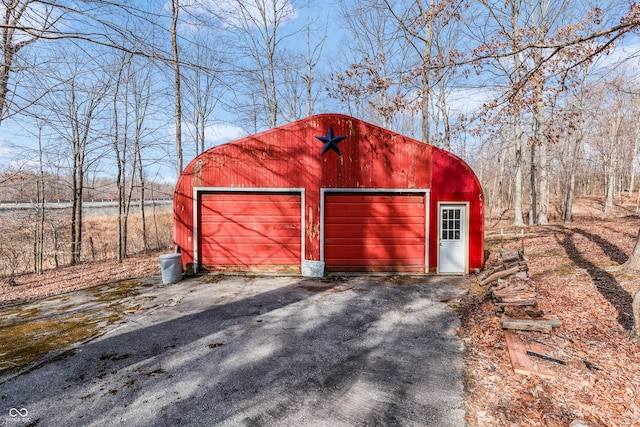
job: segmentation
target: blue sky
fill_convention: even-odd
[[[310,14],[316,24],[316,34],[327,37],[319,67],[328,72],[344,63],[347,33],[343,28],[340,19],[341,12],[337,0],[328,2],[316,2]],[[0,164],[7,165],[16,165],[34,160],[26,157],[24,151],[19,147],[30,147],[35,148],[34,127],[26,118],[21,117],[14,120],[8,120],[0,125]],[[212,115],[215,119],[206,127],[207,148],[243,137],[253,132],[241,123],[236,112],[219,106]],[[493,96],[490,88],[484,87],[477,76],[472,76],[452,91],[449,102],[453,113],[462,112],[469,116]],[[172,158],[174,126],[172,115],[171,95],[167,95],[163,114],[156,117],[157,139],[167,141],[164,152],[149,154],[157,157]],[[609,55],[600,61],[608,65],[615,64],[618,59],[638,50],[637,36],[626,38],[624,48],[619,48]],[[176,173],[170,162],[162,162],[148,168],[148,175],[166,181],[175,180]],[[292,11],[292,20],[282,29],[286,32],[304,26],[309,17],[306,7],[307,2],[301,2],[300,10]],[[333,112],[346,113],[344,107],[337,103],[325,100],[323,104],[318,106],[317,112]],[[305,39],[298,35],[287,39],[288,47],[293,50],[305,50]],[[186,128],[183,132],[185,148],[185,165],[192,159],[193,153]],[[206,0],[204,1],[219,8],[224,5],[230,4],[230,0]],[[227,26],[238,24],[233,17],[220,25]],[[632,73],[637,69],[638,61],[636,58],[630,67]],[[168,10],[168,4],[162,0],[155,4]],[[315,89],[323,92],[324,86],[319,84]],[[145,7],[152,3],[139,2]],[[189,31],[189,27],[184,26],[183,31]],[[325,24],[329,30],[324,34]],[[169,85],[166,92],[172,92]]]

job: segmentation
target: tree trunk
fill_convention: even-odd
[[[176,146],[177,176],[180,176],[183,168],[183,159],[181,131],[182,114],[181,99],[181,80],[179,54],[177,36],[177,26],[179,14],[179,0],[171,0],[172,21],[171,30],[172,47],[173,55],[174,79],[175,101],[175,129],[176,133],[175,138]]]
[[[70,264],[77,264],[81,259],[82,240],[83,204],[83,187],[84,173],[81,165],[79,166],[73,177],[74,182],[73,187],[72,214],[72,223],[71,260]]]
[[[145,203],[145,186],[144,173],[140,148],[137,153],[138,157],[138,173],[140,181],[140,205],[141,225],[141,229],[143,245],[143,251],[146,255],[148,248],[148,242],[146,228]]]
[[[2,30],[4,42],[2,47],[3,57],[3,61],[0,65],[0,125],[7,113],[8,104],[7,100],[9,79],[13,57],[13,49],[9,40],[6,40],[5,34],[8,30],[3,28]]]
[[[538,220],[537,225],[548,225],[549,193],[549,175],[548,173],[549,169],[548,148],[546,138],[543,137],[542,145],[539,148],[540,157],[539,166],[540,170],[539,191],[540,194]]]
[[[451,132],[449,120],[449,115],[447,110],[446,97],[445,99],[446,91],[445,93],[446,86],[445,81],[447,80],[442,76],[439,83],[439,92],[438,101],[442,115],[442,119],[444,130],[443,145],[446,151],[451,151]]]
[[[530,145],[530,204],[529,221],[529,225],[537,225],[537,169],[536,149],[535,151],[536,145],[535,143]]]
[[[44,252],[44,237],[45,215],[45,184],[43,162],[42,131],[42,126],[39,126],[38,133],[38,145],[39,167],[39,176],[37,184],[38,207],[35,231],[36,235],[35,273],[40,274],[43,272]]]
[[[515,171],[514,206],[514,226],[524,226],[522,207],[523,203],[523,178],[522,174],[523,162],[523,147],[521,123],[521,115],[519,111],[514,112],[513,132],[515,140]],[[518,45],[517,35],[519,32],[519,26],[520,0],[512,0],[511,5],[511,33],[513,49],[517,51]],[[521,80],[521,59],[517,52],[513,57],[515,71],[513,85],[515,87],[519,87]]]
[[[613,202],[615,191],[615,182],[616,178],[615,174],[616,170],[615,165],[615,160],[617,156],[617,146],[618,140],[616,137],[612,144],[610,145],[611,149],[608,154],[604,165],[605,177],[605,198],[603,210],[603,217],[607,215],[609,209],[613,207]]]
[[[120,90],[127,56],[123,54],[114,86],[112,105],[113,122],[114,128],[113,143],[113,147],[116,158],[117,173],[116,178],[116,186],[118,195],[117,200],[118,205],[117,224],[118,243],[117,244],[117,262],[120,263],[124,260],[123,251],[123,230],[124,192],[126,148],[126,118],[125,121],[122,142],[125,148],[121,148],[120,133],[120,118],[118,106],[120,95]],[[127,99],[126,90],[123,98]],[[127,107],[125,101],[125,112]]]
[[[514,226],[523,226],[524,224],[522,207],[523,205],[523,178],[522,174],[523,164],[523,145],[520,119],[521,121],[520,113],[516,111],[514,118],[514,126],[515,150],[515,173],[514,196]]]
[[[503,202],[504,184],[505,166],[507,151],[505,142],[502,140],[500,150],[498,178],[498,190],[497,205],[498,213],[499,217],[502,217],[503,211]]]
[[[431,20],[426,11],[422,10],[421,9],[422,17],[425,23],[425,28],[423,62],[421,70],[422,78],[421,110],[422,116],[422,121],[421,125],[422,133],[422,141],[429,144],[430,136],[429,115],[430,81],[431,73],[430,69],[431,61],[432,39],[433,36]],[[433,6],[433,0],[431,2],[431,6]]]
[[[633,250],[630,256],[626,262],[622,266],[623,269],[631,270],[636,271],[640,271],[640,230]]]
[[[576,172],[579,149],[581,140],[577,138],[569,138],[574,143],[570,145],[571,156],[569,166],[569,176],[563,210],[563,220],[566,224],[572,222],[572,210],[575,191],[576,177]]]
[[[632,155],[630,161],[630,181],[628,191],[628,196],[631,197],[633,193],[635,185],[635,180],[636,170],[638,151],[640,143],[640,135],[638,135],[635,142]]]
[[[578,160],[583,139],[584,114],[587,100],[587,83],[589,79],[590,72],[589,65],[583,66],[583,76],[580,88],[579,97],[577,122],[576,123],[576,131],[573,138],[569,136],[570,144],[573,140],[573,145],[570,149],[571,154],[569,170],[569,181],[563,211],[563,219],[566,224],[572,222],[572,210],[575,193],[576,177],[578,165]]]

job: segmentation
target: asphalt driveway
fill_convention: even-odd
[[[444,302],[462,296],[468,289],[467,277],[357,277],[316,280],[285,277],[233,277],[216,278],[209,284],[195,278],[170,285],[159,284],[157,278],[133,284],[117,295],[109,287],[77,292],[19,307],[41,319],[72,313],[87,315],[117,311],[119,316],[101,324],[86,320],[94,329],[95,335],[29,364],[0,374],[0,426],[163,426],[196,425],[260,426],[367,425],[463,426],[463,344],[454,334],[459,322],[456,312]],[[8,315],[25,322],[25,315],[13,311]]]

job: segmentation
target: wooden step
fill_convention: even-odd
[[[524,375],[537,375],[544,378],[551,378],[555,375],[552,370],[546,366],[532,359],[526,354],[527,348],[523,340],[517,335],[508,331],[505,331],[505,336],[509,355],[514,372]],[[540,351],[541,350],[538,346],[536,350]]]

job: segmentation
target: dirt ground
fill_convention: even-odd
[[[107,283],[133,278],[156,276],[160,274],[158,257],[163,252],[153,252],[145,255],[133,256],[119,263],[114,260],[108,261],[88,262],[46,271],[42,274],[29,274],[19,275],[13,278],[0,278],[0,306],[4,306],[37,299]]]
[[[530,273],[539,295],[539,306],[546,314],[555,315],[563,324],[551,334],[519,332],[523,340],[544,343],[554,356],[567,361],[566,366],[540,360],[556,374],[549,379],[517,374],[512,369],[500,321],[484,287],[475,286],[461,305],[462,326],[458,332],[466,344],[465,366],[467,422],[469,426],[570,426],[638,426],[640,422],[640,345],[632,333],[632,297],[640,288],[640,275],[617,268],[627,259],[633,248],[640,225],[640,216],[635,214],[635,199],[623,199],[605,220],[601,218],[601,202],[595,198],[582,200],[576,207],[576,219],[571,225],[555,222],[547,226],[516,228],[510,226],[512,219],[487,220],[485,235],[486,248],[489,252],[488,265],[495,262],[499,248],[524,249],[529,261]],[[43,275],[23,275],[10,280],[0,279],[0,306],[44,297],[121,279],[158,275],[158,253],[128,259],[122,265],[114,262],[90,263],[50,271]]]

